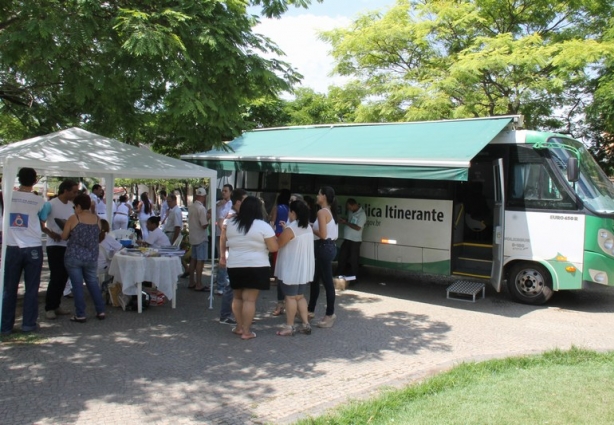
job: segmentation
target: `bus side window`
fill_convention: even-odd
[[[509,202],[510,206],[520,206],[528,208],[547,209],[574,209],[576,205],[566,196],[564,196],[557,183],[552,177],[543,163],[518,163],[513,165],[512,172],[510,178],[510,198]]]

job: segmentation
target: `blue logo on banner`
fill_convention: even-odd
[[[27,228],[28,226],[28,215],[26,214],[14,213],[10,213],[10,227],[21,228]]]

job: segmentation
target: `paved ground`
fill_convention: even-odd
[[[487,298],[474,304],[450,300],[445,297],[446,282],[430,282],[406,276],[373,274],[367,279],[338,297],[337,323],[333,329],[315,329],[311,336],[277,337],[274,332],[283,319],[268,315],[275,305],[275,290],[261,293],[255,340],[242,341],[230,332],[230,327],[216,323],[220,298],[216,298],[214,310],[208,310],[207,294],[190,292],[183,281],[178,291],[178,309],[172,310],[169,304],[151,308],[142,314],[111,309],[106,321],[89,320],[86,324],[71,323],[66,316],[54,321],[41,320],[41,335],[46,338],[40,344],[0,344],[0,423],[5,424],[277,424],[287,424],[302,417],[318,414],[349,399],[370,397],[383,387],[398,387],[462,362],[576,346],[599,350],[614,350],[614,289],[601,288],[557,294],[548,307],[533,307],[513,303],[506,294],[487,291]],[[41,290],[41,311],[45,289]],[[63,306],[70,307],[70,299]]]

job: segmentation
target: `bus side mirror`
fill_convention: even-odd
[[[575,157],[569,157],[567,161],[567,180],[572,183],[578,182],[579,178],[578,159]]]

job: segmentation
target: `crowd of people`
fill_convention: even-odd
[[[219,257],[215,290],[221,297],[220,323],[235,325],[231,331],[245,341],[257,337],[251,328],[260,291],[270,289],[272,275],[277,282],[277,307],[272,315],[279,316],[285,312],[286,322],[276,334],[280,336],[291,336],[296,333],[311,334],[311,321],[315,316],[321,281],[326,295],[326,311],[315,323],[319,328],[331,328],[336,320],[332,262],[336,258],[340,224],[346,224],[336,274],[344,274],[349,270],[357,276],[360,243],[366,216],[356,201],[350,198],[346,204],[348,219],[338,217],[337,199],[333,187],[320,187],[315,200],[282,189],[269,216],[262,200],[228,184],[222,188],[222,196],[215,207],[215,216],[205,208],[206,189],[197,188],[189,208],[188,220],[191,255],[186,274],[189,289],[203,292],[209,290],[202,282],[203,267],[208,257],[210,221],[217,227],[215,244]],[[18,173],[19,187],[5,213],[10,214],[10,226],[3,239],[7,246],[1,332],[6,335],[14,330],[18,286],[23,272],[25,287],[22,332],[37,330],[38,296],[43,260],[41,233],[48,235],[46,247],[50,275],[45,301],[45,317],[50,320],[72,312],[61,307],[61,301],[67,281],[71,282],[75,308],[71,321],[85,323],[87,319],[83,285],[87,288],[95,308],[97,319],[102,320],[107,316],[97,273],[109,267],[109,253],[121,249],[121,245],[110,235],[111,229],[125,229],[132,211],[138,214],[142,233],[139,245],[171,246],[179,237],[183,226],[181,213],[174,194],[159,193],[162,200],[159,217],[153,214],[153,205],[146,193],[141,194],[140,200],[133,208],[123,194],[113,208],[113,219],[107,219],[103,188],[98,185],[93,186],[91,195],[81,194],[77,181],[65,180],[60,184],[57,197],[48,202],[31,191],[37,180],[36,170],[23,167]],[[299,327],[294,326],[297,315],[301,323]]]
[[[39,178],[33,168],[21,168],[18,173],[19,188],[12,194],[11,205],[3,207],[3,214],[9,214],[9,229],[2,237],[6,248],[4,286],[0,333],[7,334],[13,333],[16,317],[18,288],[23,274],[25,289],[21,329],[24,333],[38,330],[38,298],[43,262],[43,234],[47,234],[46,249],[49,272],[49,281],[45,298],[45,318],[53,321],[60,315],[72,315],[69,320],[79,323],[86,323],[86,304],[83,287],[87,288],[94,305],[97,319],[102,320],[106,318],[105,306],[98,277],[99,272],[109,268],[110,254],[123,248],[110,234],[111,229],[126,229],[132,209],[125,196],[120,196],[118,203],[113,205],[113,219],[108,220],[103,188],[97,184],[93,186],[89,195],[80,192],[78,181],[67,179],[60,183],[57,196],[47,201],[32,190]],[[153,207],[146,194],[142,194],[140,203],[135,207],[140,219],[144,220],[142,229],[144,238],[140,243],[147,245],[169,245],[178,237],[183,226],[180,211],[177,207],[175,195],[170,195],[166,204],[165,223],[160,229],[161,218],[153,215]],[[60,305],[68,282],[70,284],[74,305],[74,314]]]
[[[232,190],[232,185],[225,185],[223,198],[217,204],[217,212],[220,225],[218,285],[223,285],[225,279],[229,283],[223,293],[220,322],[234,325],[231,331],[245,340],[257,337],[251,328],[255,312],[255,305],[260,291],[270,289],[271,268],[277,281],[278,303],[273,315],[278,316],[286,312],[286,322],[276,334],[280,336],[291,336],[296,333],[311,334],[311,321],[314,317],[322,281],[326,295],[326,312],[315,324],[321,328],[331,328],[336,321],[335,306],[335,293],[332,264],[337,254],[336,240],[339,236],[339,223],[346,223],[348,244],[344,242],[337,272],[350,270],[354,275],[358,275],[358,258],[362,229],[366,221],[366,216],[355,200],[350,198],[347,203],[348,219],[342,219],[337,216],[338,206],[334,188],[327,186],[320,187],[315,202],[310,203],[308,199],[284,189],[279,194],[268,218],[259,197],[250,196],[242,189]],[[302,324],[298,327],[294,326],[297,313]],[[221,214],[227,208],[231,208],[222,220]],[[305,298],[309,292],[309,301]]]

